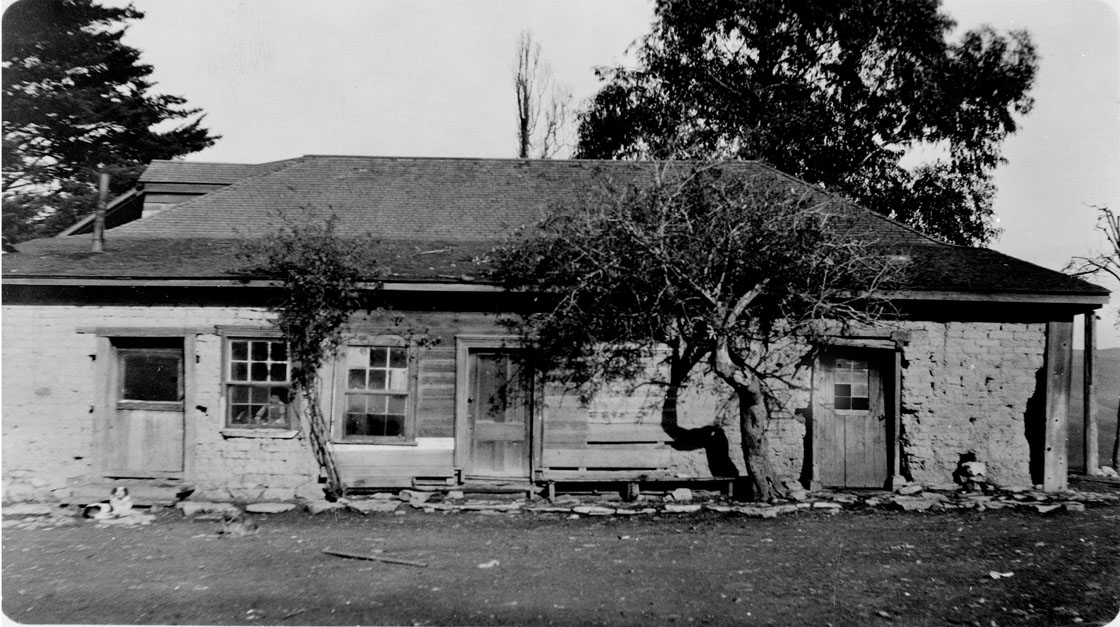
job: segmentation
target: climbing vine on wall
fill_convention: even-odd
[[[324,363],[335,356],[342,342],[345,328],[352,315],[363,308],[363,291],[381,288],[371,254],[376,244],[370,236],[342,237],[337,233],[337,216],[318,221],[281,216],[283,227],[254,243],[247,254],[254,274],[264,274],[275,281],[281,292],[271,308],[277,317],[277,323],[287,342],[291,365],[291,381],[302,397],[301,412],[306,419],[309,437],[319,465],[327,474],[327,497],[344,497],[345,491],[331,446],[329,417],[324,416],[319,396],[319,372]]]

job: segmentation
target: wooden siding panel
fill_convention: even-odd
[[[377,467],[398,467],[453,466],[451,449],[422,449],[414,447],[402,447],[395,449],[389,449],[378,447],[372,447],[367,450],[344,449],[335,451],[335,455],[340,467],[356,467],[360,466]]]
[[[455,368],[454,351],[443,348],[434,348],[419,350],[419,378],[416,414],[418,437],[454,437],[455,388]]]
[[[670,460],[670,448],[625,448],[591,447],[579,449],[561,449],[557,448],[547,449],[543,452],[543,460],[545,468],[630,469],[660,469],[668,467]]]

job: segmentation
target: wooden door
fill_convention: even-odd
[[[466,469],[468,475],[481,477],[526,478],[530,477],[530,438],[532,398],[531,376],[521,351],[497,349],[471,349],[468,354],[467,420],[469,433],[469,452]]]
[[[104,475],[115,477],[167,477],[180,475],[184,469],[184,438],[185,432],[183,343],[181,338],[148,338],[138,339],[116,338],[113,342],[114,366],[110,384],[110,408],[105,438]]]
[[[890,418],[884,390],[883,371],[884,356],[874,350],[854,350],[825,355],[822,361],[821,380],[817,387],[817,401],[814,408],[814,424],[818,472],[821,483],[826,486],[862,488],[883,488],[889,479],[888,436]]]

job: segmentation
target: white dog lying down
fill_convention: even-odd
[[[103,501],[87,505],[83,511],[83,516],[87,518],[100,519],[118,518],[133,515],[131,498],[126,487],[118,486],[112,489],[110,497],[107,501]]]

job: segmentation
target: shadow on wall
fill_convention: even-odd
[[[1045,455],[1046,409],[1046,379],[1045,366],[1036,371],[1036,384],[1034,392],[1027,402],[1024,414],[1024,433],[1028,443],[1030,459],[1029,468],[1032,484],[1040,484],[1044,482],[1045,471],[1044,467]]]
[[[677,410],[681,386],[679,382],[671,382],[668,386],[662,408],[661,427],[672,440],[671,447],[677,450],[688,451],[704,449],[709,470],[713,477],[740,477],[739,471],[730,457],[729,441],[723,428],[717,425],[710,425],[689,430],[678,425]]]

